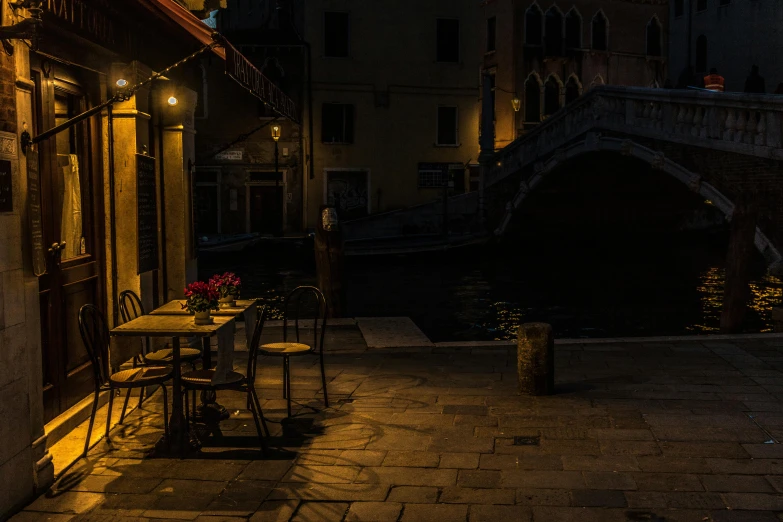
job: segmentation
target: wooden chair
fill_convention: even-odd
[[[138,295],[130,289],[120,292],[118,299],[121,318],[124,324],[145,314],[143,305]],[[159,366],[170,365],[173,360],[172,349],[166,348],[155,351],[150,351],[150,337],[144,337],[140,357],[134,361],[134,367],[137,363],[149,366]],[[180,352],[180,361],[187,362],[195,371],[197,360],[201,358],[201,351],[195,348],[181,347]],[[124,416],[130,395],[129,389],[123,407],[120,424]],[[145,390],[141,388],[138,407],[140,408],[143,402]]]
[[[109,332],[104,316],[94,304],[86,304],[80,308],[78,317],[80,334],[91,361],[94,378],[94,400],[84,450],[82,456],[86,456],[89,449],[90,439],[97,409],[99,394],[103,391],[109,391],[109,402],[105,436],[108,441],[114,396],[117,389],[127,388],[130,395],[130,389],[157,385],[161,386],[163,394],[164,418],[164,431],[169,441],[167,390],[164,383],[172,377],[172,367],[163,367],[145,366],[109,373]]]
[[[237,391],[246,394],[248,407],[251,411],[261,444],[262,451],[266,454],[268,447],[264,434],[269,437],[269,433],[255,388],[256,369],[259,345],[267,308],[263,306],[258,308],[257,316],[250,347],[249,346],[247,365],[245,374],[233,371],[229,371],[226,377],[226,382],[213,385],[212,380],[215,375],[216,369],[204,369],[187,372],[181,376],[181,381],[185,398],[186,421],[189,422],[188,390],[216,391],[221,390]]]
[[[301,286],[294,289],[286,298],[284,302],[284,309],[283,342],[265,344],[260,347],[259,352],[266,356],[272,356],[283,357],[283,395],[287,400],[287,409],[288,417],[291,417],[290,357],[306,355],[317,352],[320,358],[320,364],[325,407],[329,407],[324,365],[324,357],[323,353],[326,325],[327,308],[326,301],[321,291],[313,286]],[[315,307],[313,321],[313,342],[311,346],[300,341],[300,315],[303,298],[313,296]],[[294,317],[295,342],[288,342],[288,333],[290,318],[290,304],[295,304]]]

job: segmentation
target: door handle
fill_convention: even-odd
[[[48,250],[48,252],[53,255],[54,255],[58,252],[60,248],[60,244],[57,242],[56,242],[51,245],[51,246]]]

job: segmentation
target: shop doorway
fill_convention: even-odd
[[[247,232],[278,236],[282,236],[285,228],[285,203],[284,199],[285,191],[285,185],[282,172],[250,172],[249,176],[250,180],[247,184],[246,190],[247,198]]]
[[[39,277],[39,297],[42,340],[44,417],[47,422],[74,405],[93,391],[93,376],[90,361],[79,334],[78,313],[82,305],[92,303],[106,310],[102,281],[104,242],[100,217],[103,209],[101,162],[102,149],[99,116],[94,116],[38,144],[36,150],[29,154],[36,156],[40,178],[41,210],[44,249],[46,253],[46,273]],[[74,72],[49,63],[33,63],[31,74],[35,87],[33,102],[33,133],[38,134],[64,122],[92,106],[91,97],[80,78]]]
[[[206,235],[219,234],[221,231],[221,212],[220,189],[220,174],[216,172],[197,172],[194,195],[195,199],[196,227],[197,233],[199,237]]]

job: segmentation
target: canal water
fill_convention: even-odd
[[[438,253],[382,257],[346,257],[345,278],[349,316],[408,316],[434,341],[502,340],[515,338],[518,323],[540,321],[551,323],[557,338],[583,338],[704,334],[718,331],[723,290],[726,237],[700,233],[650,235],[630,241],[627,237],[567,238],[558,235],[547,241],[529,239],[499,246],[470,248]],[[216,272],[235,271],[243,280],[242,296],[260,298],[279,318],[283,296],[298,285],[316,283],[312,247],[281,243],[262,246],[253,252],[199,256],[199,277],[204,280]],[[746,332],[763,332],[772,330],[770,308],[783,302],[783,280],[767,275],[760,258],[753,271],[752,297],[746,321]]]

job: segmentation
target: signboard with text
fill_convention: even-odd
[[[30,147],[27,151],[26,155],[27,163],[27,180],[28,204],[31,238],[33,271],[36,276],[40,276],[46,273],[46,260],[43,241],[43,229],[41,207],[40,182],[39,171],[38,151]]]
[[[153,157],[137,154],[137,222],[138,244],[138,270],[139,274],[159,268],[158,255],[158,214],[156,193],[157,189],[155,170],[155,161]]]
[[[293,101],[266,77],[245,57],[230,44],[226,42],[224,46],[226,55],[226,73],[232,78],[248,90],[255,96],[266,103],[283,116],[297,123],[296,107]]]

